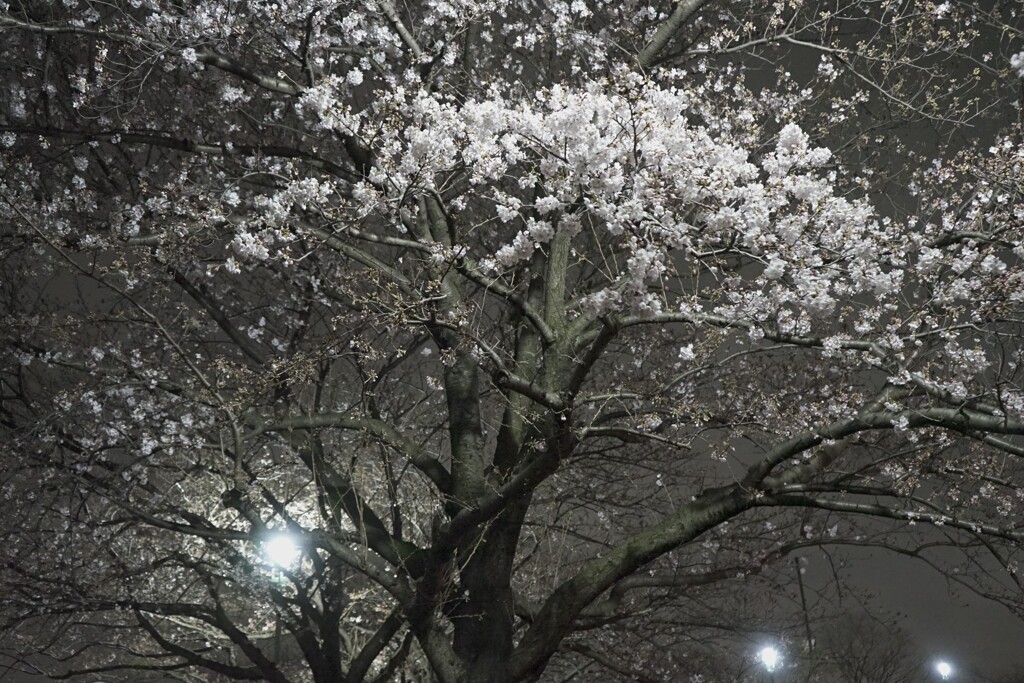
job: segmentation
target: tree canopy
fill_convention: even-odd
[[[608,680],[711,680],[707,640],[726,627],[726,607],[761,628],[748,590],[801,548],[871,544],[942,566],[954,546],[975,568],[954,578],[982,595],[1015,597],[1023,478],[1024,149],[1019,118],[1024,61],[1024,16],[1015,0],[957,4],[927,0],[744,1],[388,0],[72,0],[0,2],[0,232],[3,364],[0,370],[0,471],[7,516],[0,528],[2,648],[21,667],[67,678],[306,681],[322,683],[398,680],[508,683],[576,673]],[[292,560],[272,560],[266,548],[287,535],[298,550]]]

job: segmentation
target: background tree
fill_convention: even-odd
[[[1000,571],[990,594],[1016,585],[1024,398],[1020,388],[1021,146],[1016,119],[1024,40],[1016,3],[851,2],[459,2],[86,1],[2,3],[4,110],[0,115],[3,284],[2,474],[9,513],[1,549],[8,651],[59,676],[296,681],[522,681],[569,669],[644,681],[709,675],[707,642],[736,623],[714,617],[724,595],[744,606],[759,584],[786,580],[772,564],[807,546],[862,542],[927,557],[930,548],[958,546],[975,565]],[[302,557],[276,566],[263,550],[281,532],[296,538]]]
[[[922,680],[926,662],[924,657],[913,646],[907,634],[889,619],[879,618],[869,614],[853,612],[835,621],[822,630],[820,638],[816,641],[812,661],[815,678],[810,680],[839,681],[846,683],[864,683],[871,681],[882,683],[911,683]]]

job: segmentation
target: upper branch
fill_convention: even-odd
[[[980,533],[1017,542],[1024,540],[1024,534],[991,524],[961,519],[939,512],[927,512],[915,510],[900,509],[876,503],[834,500],[797,493],[781,493],[762,496],[756,499],[754,506],[761,507],[797,506],[841,512],[846,512],[914,522],[918,521],[947,526],[975,533]]]
[[[440,492],[447,493],[450,488],[450,475],[441,463],[418,444],[401,433],[391,425],[385,422],[366,417],[353,417],[338,413],[319,413],[317,414],[288,417],[257,429],[251,436],[256,436],[265,432],[286,432],[294,430],[308,430],[329,428],[359,431],[373,435],[409,459],[412,464],[430,479]]]
[[[708,0],[679,0],[673,12],[658,28],[648,44],[644,48],[637,57],[637,63],[641,69],[645,70],[652,67],[660,54],[693,15],[705,4]]]
[[[197,61],[220,69],[269,91],[292,96],[296,96],[302,93],[303,89],[298,85],[277,77],[265,75],[248,68],[234,60],[218,53],[208,50],[204,50],[196,53]]]
[[[199,142],[186,138],[147,132],[134,132],[124,129],[115,129],[96,131],[79,131],[48,127],[0,125],[0,132],[85,141],[109,141],[116,139],[125,144],[144,144],[189,153],[222,156],[251,156],[258,155],[302,160],[313,167],[349,181],[355,181],[358,177],[354,170],[349,169],[311,153],[283,145],[263,144],[209,143]]]

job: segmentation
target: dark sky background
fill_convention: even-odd
[[[951,583],[937,572],[922,566],[920,562],[905,557],[862,557],[858,575],[863,585],[878,596],[880,604],[891,610],[907,615],[906,626],[921,649],[935,660],[943,658],[962,670],[957,680],[982,680],[970,674],[992,675],[1015,668],[1024,672],[1024,623],[1003,606],[975,595]]]
[[[957,584],[919,560],[870,549],[845,549],[832,557],[846,556],[853,566],[844,577],[852,595],[843,604],[856,604],[852,593],[869,595],[869,607],[884,610],[913,640],[928,668],[929,680],[937,680],[932,666],[939,660],[949,661],[958,672],[950,680],[983,682],[1013,670],[1024,672],[1024,622],[999,603],[985,599]],[[835,580],[829,564],[822,554],[809,553],[807,557],[806,581],[809,587],[823,588]]]

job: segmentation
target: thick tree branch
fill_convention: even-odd
[[[694,14],[706,4],[707,0],[679,0],[669,17],[658,27],[651,39],[639,54],[636,59],[638,66],[643,70],[650,69],[656,62],[659,55],[682,29]]]
[[[269,91],[292,96],[296,96],[302,93],[302,87],[292,82],[278,77],[262,74],[243,65],[233,59],[211,50],[202,50],[196,52],[196,57],[199,62],[215,67],[238,77],[259,87]]]
[[[559,586],[546,601],[513,655],[512,670],[514,679],[528,679],[539,672],[554,652],[556,646],[572,628],[573,623],[581,612],[616,582],[641,568],[656,558],[750,508],[752,496],[736,485],[723,488],[709,490],[674,514],[636,534],[604,554],[587,562],[573,577]]]

